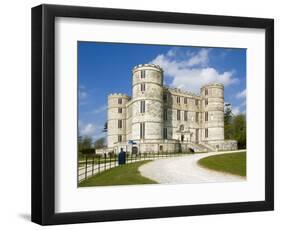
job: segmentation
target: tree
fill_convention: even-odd
[[[233,137],[233,127],[232,123],[233,117],[231,106],[230,104],[226,104],[225,106],[224,117],[224,131],[225,139],[232,139]]]
[[[246,119],[245,115],[242,114],[234,116],[232,112],[231,106],[230,104],[226,104],[225,106],[224,119],[224,127],[225,139],[232,139],[237,141],[238,147],[240,149],[245,149],[246,147]]]
[[[94,146],[96,149],[105,147],[105,139],[106,138],[102,137],[98,139],[94,142]]]
[[[232,111],[231,104],[227,103],[226,105],[225,103],[224,116],[224,121],[225,125],[231,124],[232,118]]]
[[[234,138],[238,143],[238,148],[241,149],[245,149],[246,147],[246,120],[245,115],[241,114],[236,116],[235,116],[233,120]]]
[[[80,134],[78,137],[78,150],[81,150],[82,148],[82,144],[83,138]]]
[[[90,149],[92,146],[92,142],[93,142],[91,137],[87,136],[81,137],[83,136],[78,136],[78,150],[80,151],[84,149]]]
[[[103,132],[107,132],[108,130],[108,122],[105,122],[104,125]]]

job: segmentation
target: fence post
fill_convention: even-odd
[[[87,164],[88,158],[86,154],[85,168],[85,179],[87,179]]]
[[[99,156],[98,159],[98,173],[100,173],[100,160],[101,156]]]
[[[93,154],[92,159],[92,175],[94,175],[94,162],[95,158]]]

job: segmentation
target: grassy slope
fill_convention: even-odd
[[[144,161],[142,161],[134,163],[132,163],[120,166],[110,169],[81,182],[78,187],[96,186],[117,185],[126,185],[145,184],[153,184],[158,183],[154,181],[144,177],[139,173],[138,168],[142,165],[150,161],[148,160]]]
[[[214,156],[210,156],[205,158],[200,159],[198,162],[200,165],[210,169],[226,172],[237,175],[242,176],[246,176],[246,152],[236,152],[238,153],[224,154]]]

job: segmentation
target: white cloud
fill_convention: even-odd
[[[234,116],[242,114],[246,114],[246,110],[244,106],[243,105],[241,106],[236,106],[232,108],[232,111],[233,115],[236,115]]]
[[[235,115],[241,114],[240,108],[238,107],[233,107],[232,109],[232,113]]]
[[[209,51],[210,53],[211,49],[201,49],[198,53],[192,56],[191,57],[187,62],[187,66],[191,66],[190,67],[197,65],[202,65],[204,66],[208,64],[209,60]]]
[[[176,50],[175,49],[171,49],[167,52],[167,56],[172,57],[176,55]]]
[[[200,87],[205,84],[216,82],[221,83],[227,86],[237,82],[239,80],[233,76],[235,72],[233,70],[220,73],[219,71],[212,67],[208,66],[210,55],[211,49],[201,49],[197,52],[185,54],[184,58],[177,60],[176,57],[171,57],[171,55],[166,54],[161,54],[156,57],[151,63],[159,65],[163,68],[165,75],[171,79],[169,86],[186,90],[190,90],[195,92],[199,92]]]
[[[241,98],[246,98],[246,89],[245,89],[242,91],[237,93],[236,98],[240,99]]]
[[[88,94],[87,96],[87,93],[80,90],[79,91],[79,99],[83,99],[87,98]]]
[[[78,124],[79,130],[79,135],[84,136],[88,136],[92,138],[93,142],[94,142],[98,139],[103,137],[106,138],[106,134],[107,133],[103,132],[103,127],[102,125],[89,122],[90,123],[86,123],[80,120],[79,120]]]
[[[98,108],[93,110],[92,113],[93,114],[98,114],[103,112],[106,111],[107,107],[105,104],[104,106],[102,106]]]
[[[86,98],[87,98],[88,94],[86,91],[86,87],[83,85],[79,85],[79,87],[78,92],[80,101],[82,98],[82,100]]]
[[[78,90],[78,94],[79,104],[80,106],[83,105],[87,104],[88,93],[87,92],[85,86],[81,85],[80,85]]]
[[[97,130],[97,128],[95,124],[91,123],[84,123],[80,121],[79,121],[78,125],[79,127],[79,135],[86,136],[93,136]]]
[[[238,99],[242,99],[242,103],[241,101],[239,108],[239,111],[235,111],[235,112],[239,112],[241,115],[241,113],[244,114],[246,113],[246,89],[245,89],[241,91],[236,94],[236,98]]]

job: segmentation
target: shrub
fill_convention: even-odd
[[[79,151],[84,155],[91,154],[95,154],[95,149],[93,148],[86,148],[88,149],[83,149]]]

